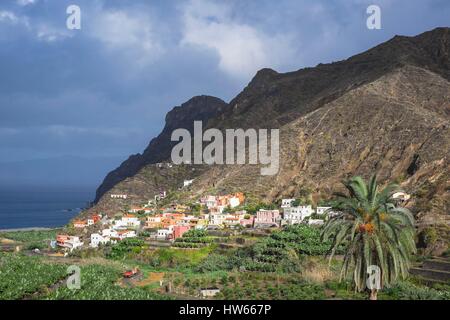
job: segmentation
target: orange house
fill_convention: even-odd
[[[57,245],[64,245],[64,243],[70,239],[70,236],[66,235],[57,235],[56,240],[57,241]]]
[[[91,219],[95,222],[93,223],[96,223],[101,220],[101,216],[97,214],[93,214],[95,215],[92,215]]]
[[[76,220],[73,222],[73,226],[76,228],[85,228],[87,226],[87,222],[84,220]]]

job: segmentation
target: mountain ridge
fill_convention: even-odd
[[[161,133],[156,137],[152,139],[142,154],[136,154],[132,155],[117,168],[109,173],[105,178],[103,182],[97,190],[96,197],[94,202],[98,202],[101,197],[116,184],[130,176],[134,175],[143,167],[148,164],[161,162],[167,159],[174,144],[170,140],[171,132],[178,128],[184,128],[193,133],[193,120],[200,121],[205,124],[212,117],[222,112],[222,110],[228,106],[223,100],[211,96],[201,95],[192,98],[180,106],[176,106],[172,110],[168,112],[165,118],[165,125]]]

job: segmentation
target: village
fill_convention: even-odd
[[[300,198],[283,198],[276,201],[263,203],[242,192],[200,194],[183,202],[176,191],[168,192],[161,190],[152,199],[135,206],[126,200],[134,198],[132,194],[109,194],[113,202],[123,205],[121,210],[106,213],[93,211],[80,215],[63,228],[26,235],[4,235],[15,253],[24,252],[17,259],[40,259],[56,264],[86,264],[84,270],[92,280],[92,284],[106,280],[109,292],[116,292],[117,288],[129,292],[138,292],[142,297],[212,299],[280,297],[281,290],[290,290],[289,296],[293,298],[313,298],[322,299],[349,295],[348,289],[339,289],[338,273],[330,269],[326,255],[330,248],[330,242],[320,236],[329,223],[342,216],[337,202],[314,199],[303,192],[299,193]],[[395,203],[405,205],[412,196],[402,191],[398,191],[392,194]],[[411,273],[419,277],[430,271],[418,266],[411,269]],[[444,273],[434,270],[434,281],[441,281]],[[178,190],[189,187],[194,180],[186,180]],[[343,247],[336,247],[336,253],[342,256]],[[352,292],[352,298],[362,297]],[[340,264],[339,260],[333,260],[334,264]]]
[[[327,219],[338,214],[329,206],[313,206],[292,198],[282,199],[278,208],[272,209],[259,208],[256,212],[252,213],[240,208],[245,207],[246,197],[241,191],[233,194],[203,196],[191,206],[176,203],[172,203],[165,207],[158,208],[157,204],[167,197],[167,191],[160,191],[154,198],[141,206],[130,208],[125,212],[111,219],[101,213],[91,215],[85,220],[76,219],[72,223],[73,230],[78,230],[77,235],[59,234],[52,244],[54,248],[60,247],[67,252],[71,252],[75,249],[89,248],[97,248],[108,243],[113,244],[128,238],[144,237],[148,240],[173,243],[190,230],[203,230],[207,231],[222,230],[231,230],[237,233],[243,230],[260,230],[265,229],[276,230],[288,225],[305,224],[312,226],[322,226]],[[392,196],[400,202],[407,201],[411,196],[403,192],[398,192]],[[127,199],[128,195],[124,194],[110,194],[111,199]],[[184,180],[183,188],[187,187],[192,184],[193,180]],[[95,230],[89,234],[88,229]],[[277,207],[275,204],[268,207]]]
[[[201,207],[200,212],[193,214],[190,206],[175,204],[165,208],[155,209],[151,202],[140,207],[131,208],[119,218],[109,218],[101,214],[94,214],[83,220],[74,220],[72,224],[73,228],[80,231],[78,235],[59,234],[56,239],[55,245],[69,251],[86,247],[96,248],[107,243],[113,244],[127,238],[139,237],[143,233],[148,239],[156,241],[174,241],[190,230],[232,230],[237,231],[245,229],[274,229],[289,225],[304,223],[311,225],[322,225],[327,218],[335,214],[330,207],[320,206],[314,208],[310,205],[295,205],[295,199],[283,199],[280,209],[260,209],[254,214],[249,213],[245,210],[233,210],[245,204],[245,197],[243,193],[236,193],[221,196],[211,195],[200,198],[195,205]],[[90,227],[95,227],[96,231],[87,236],[85,231]],[[165,192],[158,196],[160,200],[165,197]]]

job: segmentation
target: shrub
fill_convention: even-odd
[[[431,288],[425,287],[421,287],[405,281],[402,281],[391,287],[384,290],[384,294],[396,299],[403,300],[438,300],[449,299],[450,295],[448,291],[439,291]]]
[[[142,239],[136,238],[129,238],[123,240],[112,246],[110,251],[107,253],[107,257],[113,259],[123,259],[131,253],[138,253],[142,250],[139,249],[143,246],[144,246],[144,242]]]
[[[37,249],[42,250],[46,248],[47,247],[44,243],[40,242],[33,242],[28,244],[27,244],[25,248],[27,250],[32,250]]]
[[[423,248],[429,247],[435,244],[438,238],[437,232],[435,228],[429,227],[427,227],[419,233],[418,238],[418,245]]]
[[[211,254],[204,260],[195,268],[197,272],[207,272],[225,270],[229,270],[233,267],[232,266],[228,257],[224,255],[216,254]]]

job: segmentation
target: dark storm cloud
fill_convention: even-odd
[[[17,1],[9,0],[0,2],[0,160],[28,159],[66,155],[101,156],[123,156],[142,151],[152,136],[160,131],[167,111],[197,94],[211,94],[228,101],[243,88],[259,68],[268,67],[283,72],[342,59],[369,48],[398,34],[413,35],[440,26],[448,26],[450,11],[449,1],[408,1],[404,0],[362,1],[305,1],[301,0],[215,1],[200,0],[184,1],[61,1],[51,0]],[[371,31],[366,28],[366,7],[378,3],[382,9],[382,30]],[[70,4],[80,5],[82,12],[82,30],[66,30],[66,7]]]

